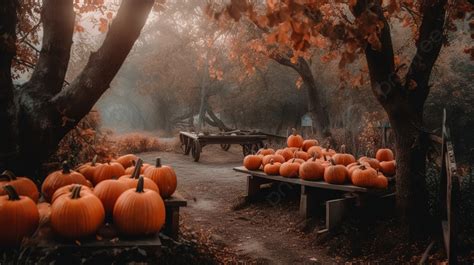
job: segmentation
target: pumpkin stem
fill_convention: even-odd
[[[5,185],[3,188],[8,195],[8,199],[9,201],[13,201],[20,200],[20,198],[16,190],[13,186],[9,185]]]
[[[132,165],[132,166],[136,166],[136,161],[134,160],[131,161]]]
[[[336,164],[335,160],[331,158],[330,161],[332,165],[336,165]]]
[[[313,162],[316,161],[317,157],[316,159],[316,153],[313,153],[312,160]]]
[[[98,156],[96,155],[95,155],[92,160],[91,165],[94,166],[96,165],[97,160]]]
[[[162,167],[161,160],[160,156],[159,158],[158,156],[156,159],[156,165],[154,165],[158,168]]]
[[[265,144],[263,148],[264,150],[268,149],[268,144]]]
[[[295,163],[296,158],[297,157],[293,158],[292,163]]]
[[[68,161],[63,161],[62,166],[62,172],[63,174],[67,174],[71,173],[70,167]]]
[[[12,171],[6,170],[0,175],[0,178],[4,178],[8,179],[8,181],[16,180],[17,178],[15,174]]]
[[[361,165],[359,168],[362,170],[366,170],[367,169],[365,165]]]
[[[73,186],[71,195],[71,199],[77,199],[81,198],[80,196],[81,188],[82,190],[82,185],[77,185]]]
[[[131,176],[131,178],[138,179],[140,175],[140,171],[143,163],[143,160],[140,158],[138,158],[133,172]]]
[[[142,176],[140,176],[138,180],[136,191],[138,193],[143,193],[144,191],[144,177]]]
[[[272,158],[270,161],[271,166],[272,165],[274,164],[274,160]]]
[[[341,145],[340,150],[341,148],[341,153],[345,154],[346,152],[346,145],[342,144],[344,145]]]
[[[297,132],[295,128],[292,128],[292,133],[295,137],[297,134]]]

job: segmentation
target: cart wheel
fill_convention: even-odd
[[[200,141],[194,141],[193,145],[192,146],[192,155],[193,157],[195,162],[198,162],[200,157],[201,150],[201,146],[199,142]]]
[[[228,151],[230,149],[231,145],[229,144],[222,144],[220,145],[221,147],[224,151]]]
[[[251,147],[251,152],[255,153],[256,155],[257,153],[260,149],[261,148],[258,143],[257,144],[253,144]]]
[[[190,151],[191,153],[192,145],[192,140],[189,138],[188,137],[185,141],[185,145],[184,152],[185,155],[189,155]]]
[[[251,154],[252,152],[252,145],[244,144],[243,146],[242,144],[243,155],[246,156]]]
[[[186,146],[187,148],[186,140],[185,136],[180,134],[179,137],[181,145],[180,144],[181,150],[182,150],[185,155],[186,153]]]

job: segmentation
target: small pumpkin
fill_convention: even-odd
[[[326,168],[324,174],[324,179],[327,183],[334,184],[344,184],[346,181],[348,177],[348,171],[346,167],[342,165],[336,165],[334,161],[335,160],[331,160],[331,165]]]
[[[301,159],[305,161],[311,158],[311,157],[307,152],[300,150],[296,151],[295,150],[294,157],[297,158]]]
[[[346,147],[345,145],[341,145],[341,152],[334,155],[332,157],[336,164],[346,166],[352,163],[356,162],[356,160],[354,156],[345,152]]]
[[[143,163],[143,159],[138,159],[136,163],[136,167],[134,172],[130,175],[124,175],[118,179],[127,185],[129,189],[132,188],[136,187],[138,180],[140,176],[140,171]],[[149,178],[145,178],[144,183],[146,189],[151,189],[159,193],[159,189],[157,185],[153,180]]]
[[[267,144],[265,144],[263,148],[262,148],[256,153],[260,154],[264,156],[269,155],[273,155],[275,152],[275,150],[270,148],[269,149]]]
[[[262,164],[265,168],[265,165],[269,164],[272,159],[275,162],[282,163],[286,162],[285,158],[284,157],[280,155],[275,154],[273,155],[266,155],[262,160]]]
[[[0,196],[0,242],[0,246],[5,247],[15,247],[20,245],[24,238],[31,236],[37,229],[39,222],[39,213],[35,203],[32,199],[26,196],[20,196],[12,185],[6,185],[2,187],[7,195]]]
[[[125,173],[123,174],[127,175],[131,175],[133,172],[135,168],[136,162],[137,161],[133,161],[132,166],[125,169]],[[142,168],[141,166],[140,174],[144,174],[145,171],[150,165],[151,164],[143,163]]]
[[[78,167],[76,170],[77,171],[83,175],[86,179],[92,182],[93,176],[95,172],[95,171],[100,164],[100,163],[95,162],[97,161],[97,155],[95,155],[92,160],[92,161]]]
[[[117,200],[114,207],[113,214],[114,225],[122,235],[131,236],[137,236],[154,234],[160,231],[165,222],[165,206],[163,200],[157,192],[144,188],[144,177],[140,175],[136,188],[125,191]]]
[[[293,159],[293,155],[294,156],[292,151],[286,148],[284,149],[280,149],[275,152],[276,155],[280,155],[285,158],[285,162],[286,161]]]
[[[316,158],[318,158],[322,157],[323,152],[321,147],[319,146],[314,146],[310,147],[307,151],[307,152],[310,157],[312,157],[316,156]]]
[[[306,162],[302,163],[300,167],[299,168],[299,177],[304,180],[318,180],[323,179],[324,175],[325,167],[317,160],[316,156],[313,156],[313,158],[306,161]]]
[[[375,182],[378,175],[376,170],[370,167],[367,167],[363,165],[361,165],[354,170],[352,174],[351,180],[354,185],[362,187],[373,187],[375,186]]]
[[[385,148],[377,150],[376,155],[376,159],[381,162],[384,161],[390,161],[394,160],[394,155],[392,150],[387,148]]]
[[[383,161],[379,163],[380,167],[380,171],[385,175],[390,176],[394,176],[396,173],[396,161],[394,160],[390,160],[392,161]]]
[[[379,170],[380,168],[380,163],[377,159],[365,156],[358,159],[360,160],[357,161],[364,162],[365,162],[369,164],[370,166],[371,167],[375,169],[375,170]]]
[[[275,162],[272,158],[269,163],[264,166],[264,172],[269,175],[279,175],[280,167],[281,167],[281,163],[279,162]]]
[[[126,183],[117,179],[109,179],[101,182],[95,187],[93,192],[101,201],[104,207],[105,213],[107,217],[112,217],[115,204],[119,196],[124,192],[130,188]]]
[[[370,164],[366,162],[357,161],[357,162],[352,163],[347,166],[348,172],[348,178],[352,183],[352,175],[354,171],[354,170],[363,165],[366,167],[370,167]]]
[[[374,188],[382,189],[386,189],[388,186],[388,179],[382,174],[380,172],[374,182]]]
[[[132,154],[128,154],[121,156],[115,160],[123,166],[123,168],[127,168],[131,166],[133,166],[133,161],[135,161],[139,158],[136,155]]]
[[[294,159],[283,163],[280,167],[280,168],[279,172],[281,176],[290,178],[294,178],[298,177],[299,172],[299,168],[301,164],[301,163],[296,161],[296,159]]]
[[[249,170],[257,170],[261,167],[262,163],[262,157],[258,155],[247,155],[244,159],[243,163],[244,167],[248,169]]]
[[[73,188],[71,192],[58,197],[52,205],[51,210],[51,226],[57,235],[70,239],[78,239],[90,236],[95,235],[98,230],[103,223],[104,222],[105,214],[104,208],[100,200],[92,193],[82,193],[81,190],[83,186],[78,185]]]
[[[125,170],[121,163],[115,162],[109,162],[102,164],[96,168],[92,180],[92,182],[94,186],[105,180],[119,177],[125,175]]]
[[[72,184],[79,184],[87,186],[90,185],[84,176],[78,172],[71,170],[67,161],[64,161],[62,165],[62,169],[51,173],[47,176],[43,183],[42,188],[42,192],[46,201],[51,202],[52,197],[55,191],[60,188],[67,185]]]
[[[73,188],[81,184],[70,184],[65,186],[64,186],[56,190],[52,197],[51,202],[51,204],[55,202],[56,199],[66,194],[70,194],[72,192]],[[92,189],[90,187],[86,186],[82,186],[81,191],[82,194],[80,195],[87,193],[92,193]]]
[[[0,175],[0,196],[6,195],[6,193],[1,187],[6,185],[10,185],[14,187],[17,193],[21,196],[26,196],[32,199],[37,204],[39,197],[39,192],[37,187],[35,183],[30,179],[26,177],[18,177],[11,171],[6,170]]]
[[[322,149],[322,156],[326,156],[331,157],[336,154],[336,151],[330,148],[330,143],[328,143],[326,148]]]
[[[175,172],[172,167],[166,165],[162,165],[160,157],[156,158],[156,162],[155,166],[149,167],[146,171],[144,175],[145,177],[150,179],[154,181],[158,186],[160,195],[164,198],[169,198],[175,191],[177,187],[177,177]]]
[[[293,128],[292,131],[293,131],[292,135],[288,136],[287,141],[287,145],[288,147],[301,148],[303,145],[304,140],[302,136],[298,134],[295,128]]]
[[[308,152],[309,149],[314,146],[318,146],[319,144],[319,142],[317,140],[313,139],[308,139],[303,141],[302,150],[306,152]]]

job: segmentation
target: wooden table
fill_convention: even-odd
[[[181,144],[182,149],[185,155],[191,153],[193,158],[195,162],[199,162],[200,155],[204,146],[212,144],[219,144],[223,150],[228,150],[232,144],[238,144],[242,146],[244,156],[257,151],[264,146],[263,141],[267,140],[267,136],[263,134],[248,134],[242,135],[224,134],[226,135],[218,134],[208,134],[210,135],[199,134],[192,132],[180,132],[179,136]]]
[[[326,232],[339,225],[348,212],[353,206],[362,204],[369,198],[376,197],[385,200],[391,200],[395,197],[393,191],[388,190],[370,189],[356,186],[348,184],[344,185],[336,185],[327,183],[323,181],[308,181],[297,178],[288,178],[281,176],[268,175],[261,171],[251,171],[242,166],[233,168],[234,171],[247,174],[247,199],[251,201],[259,196],[261,189],[261,185],[269,183],[278,183],[281,185],[290,187],[297,186],[301,189],[300,198],[300,205],[299,212],[302,217],[307,218],[313,216],[318,205],[323,201],[326,208],[326,229],[319,232]],[[267,196],[267,200],[272,203],[273,198],[278,198],[280,192],[283,186],[278,186],[278,192],[272,193]],[[389,182],[394,182],[390,178]]]
[[[166,211],[166,219],[165,226],[162,231],[167,235],[173,238],[177,238],[179,231],[179,215],[180,207],[187,207],[187,202],[176,190],[173,195],[169,198],[164,200]]]

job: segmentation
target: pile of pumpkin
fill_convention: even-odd
[[[41,188],[42,199],[36,184],[28,178],[15,176],[12,172],[6,171],[0,175],[0,227],[5,228],[0,231],[0,246],[6,247],[17,246],[21,244],[23,238],[31,236],[36,230],[39,224],[49,223],[56,235],[68,239],[76,240],[96,235],[105,222],[112,222],[116,230],[120,235],[129,236],[138,236],[154,234],[160,231],[165,222],[165,207],[163,199],[170,197],[175,191],[177,184],[177,178],[173,168],[161,164],[161,159],[157,157],[155,165],[144,164],[142,160],[134,155],[128,154],[108,163],[96,163],[95,158],[90,162],[72,170],[67,162],[63,162],[63,168],[48,175],[44,181]]]
[[[388,180],[386,176],[391,176],[395,175],[396,165],[393,152],[389,149],[379,149],[376,153],[375,159],[364,155],[357,160],[352,154],[345,153],[345,146],[341,145],[341,152],[338,153],[329,147],[322,148],[317,140],[311,139],[306,140],[293,129],[293,134],[287,138],[287,148],[275,150],[266,146],[254,154],[245,157],[243,163],[248,170],[262,170],[269,175],[279,175],[290,178],[299,178],[312,181],[323,180],[331,184],[345,184],[349,183],[361,187],[385,189],[388,185]]]

